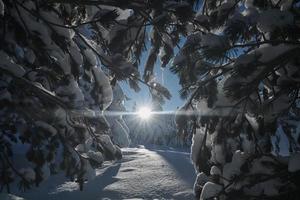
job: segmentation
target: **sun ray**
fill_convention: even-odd
[[[150,108],[146,106],[142,107],[138,110],[138,111],[137,113],[139,117],[143,120],[149,120],[151,117],[152,113]]]

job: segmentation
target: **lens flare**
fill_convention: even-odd
[[[152,114],[151,109],[148,107],[141,107],[138,111],[137,113],[140,118],[144,120],[146,120],[150,119],[150,118]]]

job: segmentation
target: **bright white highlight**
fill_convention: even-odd
[[[150,119],[150,118],[152,114],[151,109],[148,107],[141,107],[138,111],[137,113],[140,118],[144,120],[146,120]]]

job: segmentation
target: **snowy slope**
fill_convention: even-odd
[[[189,153],[171,150],[161,149],[162,150],[141,148],[123,148],[123,160],[113,163],[105,163],[103,168],[97,170],[97,175],[95,179],[90,181],[84,185],[84,189],[81,193],[76,183],[67,181],[62,175],[56,175],[40,185],[38,188],[33,188],[25,193],[18,191],[14,191],[15,194],[28,200],[37,200],[41,199],[46,200],[80,200],[84,199],[88,200],[115,199],[128,199],[132,198],[143,199],[193,199],[192,189],[195,176],[193,167],[189,159]]]

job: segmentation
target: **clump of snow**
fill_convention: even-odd
[[[284,0],[286,1],[281,1],[280,4],[280,10],[285,11],[285,10],[289,10],[291,7],[293,3],[293,0]]]
[[[253,155],[255,152],[255,142],[252,140],[248,139],[248,138],[245,134],[241,134],[242,144],[242,148],[245,154],[247,154],[249,157],[249,155]]]
[[[111,128],[114,135],[113,140],[114,142],[122,147],[128,147],[130,143],[129,135],[129,131],[125,129],[129,128],[123,123],[119,121],[121,120],[124,121],[121,119],[119,120],[115,120],[115,122],[113,123]]]
[[[0,68],[1,68],[8,71],[14,75],[14,76],[21,77],[25,74],[25,71],[23,67],[19,65],[14,63],[12,59],[3,51],[0,51],[0,62],[1,60]]]
[[[36,56],[34,52],[30,49],[27,49],[26,47],[25,52],[25,57],[28,63],[33,64],[35,62]]]
[[[82,104],[84,100],[84,96],[81,90],[78,85],[77,81],[75,80],[74,76],[70,75],[67,78],[67,84],[59,86],[56,90],[56,94],[59,96],[60,96],[66,101],[77,104],[81,105]]]
[[[253,62],[255,62],[259,57],[259,55],[257,54],[243,54],[239,56],[236,60],[234,64],[236,66],[248,66],[249,64],[253,64]]]
[[[253,174],[263,174],[270,175],[274,173],[274,169],[270,167],[271,164],[275,162],[271,157],[265,156],[263,156],[259,158],[253,160],[251,170],[250,168],[250,173]],[[265,165],[264,163],[269,163],[269,166]]]
[[[195,17],[195,20],[199,22],[200,24],[207,23],[208,23],[209,19],[210,18],[206,15],[204,15],[203,16],[202,11],[198,11]]]
[[[293,14],[288,11],[281,11],[277,9],[271,9],[269,10],[263,11],[258,18],[257,27],[260,31],[265,33],[270,32],[271,32],[276,28],[282,28],[293,24],[294,20],[294,18]]]
[[[43,121],[36,121],[35,124],[38,128],[39,127],[44,130],[50,133],[52,137],[53,136],[57,134],[57,131],[54,127],[47,123]]]
[[[246,113],[245,116],[251,126],[255,133],[258,133],[259,129],[259,125],[258,121],[256,117],[251,115],[251,114]]]
[[[47,180],[50,176],[51,174],[50,169],[48,165],[49,164],[44,164],[41,170],[42,170],[42,176],[43,180]]]
[[[289,159],[288,166],[288,171],[291,172],[295,172],[300,170],[300,153],[295,153],[291,155]]]
[[[21,173],[22,175],[26,180],[30,182],[35,180],[36,176],[36,175],[33,169],[31,168],[21,168],[19,171],[20,175]]]
[[[250,7],[252,8],[245,9],[241,14],[241,15],[244,16],[239,19],[245,22],[245,23],[256,24],[259,16],[259,12],[256,8]]]
[[[202,35],[201,40],[201,46],[209,48],[215,48],[215,49],[219,48],[223,48],[228,46],[228,45],[227,41],[224,36],[220,36],[215,34],[209,33],[208,34]]]
[[[0,199],[3,200],[26,200],[24,198],[16,196],[12,194],[4,193],[1,192],[0,195]]]
[[[99,136],[102,146],[103,144],[103,147],[107,149],[112,155],[114,155],[116,151],[116,149],[111,140],[109,136],[107,135],[101,135]]]
[[[124,57],[122,54],[118,53],[115,54],[111,56],[110,57],[111,62],[115,65],[113,66],[119,69],[121,73],[121,77],[124,78],[124,76],[129,75],[133,76],[137,76],[139,73],[135,66],[125,58]]]
[[[49,11],[41,10],[39,14],[46,20],[49,22],[61,25],[64,25],[63,21],[61,19],[56,12],[53,11]],[[74,30],[73,30],[69,28],[65,28],[57,26],[52,26],[56,33],[70,40],[71,39],[74,37]]]
[[[245,163],[246,159],[247,158],[245,154],[239,150],[235,152],[230,163],[226,163],[223,168],[223,177],[225,178],[224,183],[225,186],[230,183],[226,180],[231,180],[236,176],[240,175],[240,170],[241,166]]]
[[[260,61],[263,63],[267,63],[281,56],[285,55],[285,54],[298,48],[296,45],[281,44],[274,46],[266,44],[264,44],[255,50],[250,52],[255,54],[260,55],[259,60]]]
[[[91,66],[96,66],[97,62],[96,56],[93,51],[89,48],[88,48],[84,50],[84,54],[87,60]]]
[[[199,156],[201,149],[201,144],[202,146],[203,141],[204,137],[204,128],[200,129],[196,129],[196,133],[194,134],[192,139],[191,154],[191,158],[194,164],[197,164],[198,162],[199,157],[200,155]],[[206,145],[206,143],[203,144],[204,145]],[[200,163],[199,163],[200,165],[202,164]]]
[[[250,9],[248,8],[253,8],[254,7],[253,2],[254,4],[254,0],[245,0],[245,3],[244,4],[245,8]]]
[[[118,9],[117,11],[119,16],[115,19],[119,21],[124,20],[126,20],[134,14],[134,11],[132,9],[128,9],[122,10],[123,9]]]
[[[210,170],[210,174],[213,175],[221,175],[221,170],[216,166],[212,166]]]
[[[91,150],[87,152],[87,156],[91,159],[99,164],[102,164],[104,160],[104,158],[101,152],[96,152]]]
[[[300,81],[300,79],[297,75],[298,71],[298,66],[297,66],[292,63],[287,63],[289,64],[285,65],[284,69],[282,68],[279,69],[275,71],[276,74],[280,76],[277,80],[277,84],[280,85],[281,85],[285,82],[283,81],[291,80],[296,81]]]
[[[0,16],[4,16],[5,11],[5,7],[3,2],[4,1],[0,0]]]
[[[103,110],[107,109],[108,107],[111,103],[113,99],[113,92],[109,79],[103,71],[98,67],[93,67],[92,70],[94,75],[95,81],[98,87],[102,89],[102,93],[97,95],[100,95],[99,102],[97,102],[101,104]]]
[[[212,162],[217,164],[218,163],[224,164],[225,163],[225,159],[224,148],[222,144],[213,144],[212,146],[211,155],[212,153],[211,158],[211,160]]]
[[[216,14],[218,18],[222,18],[223,17],[233,9],[235,5],[235,2],[230,0],[231,1],[223,1],[221,5],[218,5],[216,9],[208,9],[208,13],[210,14],[212,13]]]
[[[202,172],[198,174],[194,183],[193,190],[194,190],[194,194],[196,197],[200,197],[201,192],[203,187],[205,184],[205,183],[209,181],[209,177],[205,174]]]
[[[12,96],[10,92],[5,88],[5,89],[0,90],[0,100],[6,100],[11,101],[12,100]]]
[[[89,161],[85,160],[83,161],[84,163],[83,167],[84,169],[84,173],[85,171],[84,175],[84,179],[89,180],[93,180],[96,176],[96,170],[93,168],[92,167]]]
[[[243,190],[243,192],[247,195],[258,196],[262,195],[271,196],[275,196],[279,194],[278,187],[279,189],[282,185],[282,183],[280,179],[272,179],[267,181],[266,181],[253,185],[255,186],[249,187],[245,187]]]
[[[201,42],[203,34],[199,32],[198,32],[188,35],[184,44],[183,48],[188,47],[188,46],[197,44]]]
[[[69,50],[72,57],[73,58],[77,65],[81,66],[83,62],[83,57],[78,46],[73,42],[72,41],[69,49]]]
[[[272,108],[272,109],[267,110],[264,115],[264,121],[267,122],[271,122],[275,120],[279,113],[281,113],[287,109],[291,104],[290,99],[287,94],[283,93],[284,94],[278,95],[279,96],[275,99],[269,99],[264,102],[264,105],[273,107]]]
[[[212,198],[218,196],[219,193],[223,190],[223,186],[212,182],[206,182],[204,186],[201,193],[200,200],[204,200]]]
[[[71,74],[71,69],[70,58],[69,54],[67,54],[60,49],[57,45],[51,44],[49,48],[50,48],[49,53],[50,57],[53,61],[53,62],[58,64],[66,75],[69,74]]]

